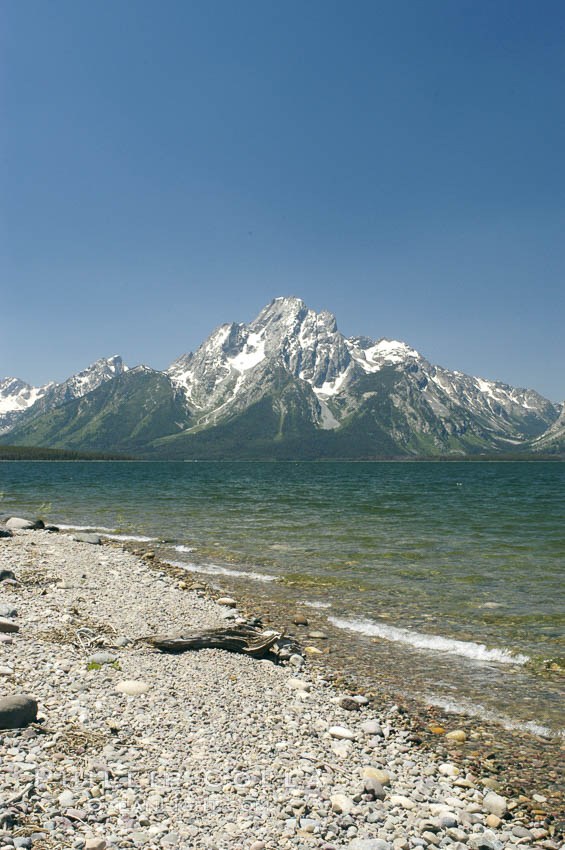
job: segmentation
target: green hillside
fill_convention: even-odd
[[[132,452],[136,454],[153,440],[179,430],[187,420],[185,407],[165,375],[149,370],[139,369],[127,372],[105,383],[81,398],[73,400],[47,413],[39,415],[27,423],[0,438],[0,443],[22,446],[37,446],[69,450],[108,452]]]

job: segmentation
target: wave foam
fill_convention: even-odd
[[[479,704],[453,701],[448,699],[443,699],[431,694],[425,694],[426,702],[439,707],[450,713],[457,714],[464,714],[499,723],[509,730],[520,730],[539,737],[549,738],[554,737],[565,739],[565,729],[559,729],[555,730],[534,721],[522,721],[513,719],[505,715],[500,715]]]
[[[122,534],[116,533],[116,529],[102,526],[92,525],[78,525],[57,523],[57,527],[62,530],[83,531],[89,531],[97,533],[106,538],[121,541],[126,541],[149,542],[158,540],[160,538],[141,535]]]
[[[496,648],[489,649],[485,645],[443,637],[438,635],[432,635],[380,623],[367,619],[360,619],[350,620],[334,617],[329,617],[329,622],[338,627],[343,629],[381,638],[386,640],[408,644],[417,649],[428,650],[436,652],[457,655],[479,661],[493,661],[506,664],[524,664],[530,659],[526,656],[519,654],[514,655],[509,650]]]
[[[317,601],[305,601],[303,604],[308,607],[316,609],[326,609],[331,607],[331,603],[327,602]]]
[[[120,534],[113,534],[104,532],[98,529],[102,535],[106,538],[119,541],[126,541],[149,542],[158,540],[158,538],[154,537],[140,535]]]
[[[178,545],[174,547],[175,550],[181,553],[189,553],[195,551],[195,547],[189,547],[182,545]]]
[[[255,572],[233,570],[213,564],[202,565],[198,565],[186,562],[169,560],[164,563],[182,568],[188,571],[210,575],[223,575],[240,578],[250,578],[254,580],[266,582],[275,581],[277,576]]]

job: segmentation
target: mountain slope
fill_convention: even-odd
[[[59,384],[51,382],[41,387],[33,387],[18,379],[8,378],[0,380],[0,434],[12,429],[36,416],[49,411],[72,399],[81,397],[127,369],[120,356],[116,355],[109,358],[100,358],[85,369]]]
[[[142,449],[153,440],[179,430],[180,424],[186,423],[186,412],[183,400],[179,396],[166,375],[144,367],[137,367],[106,381],[84,396],[70,401],[44,414],[40,414],[2,437],[1,442],[24,446],[39,446],[64,449],[78,449],[94,451],[119,451],[132,452]]]
[[[482,451],[508,450],[505,440],[494,441],[488,429],[463,409],[455,411],[447,423],[439,421],[433,408],[402,371],[389,364],[377,373],[360,377],[351,388],[347,399],[339,399],[347,409],[339,414],[341,420],[336,427],[321,428],[317,422],[321,414],[319,400],[308,382],[296,379],[279,366],[277,386],[273,376],[267,382],[263,371],[263,395],[240,411],[219,417],[217,423],[208,421],[205,427],[197,425],[155,443],[147,450],[159,457],[195,459],[245,459],[385,458],[436,455],[451,453],[470,454]]]
[[[531,447],[534,452],[543,452],[549,454],[565,455],[565,403],[564,403],[559,417],[541,436],[531,442]]]
[[[384,430],[373,421],[366,426],[360,418],[347,423],[337,431],[320,429],[313,423],[312,412],[318,401],[307,382],[297,381],[281,367],[271,376],[270,389],[259,399],[232,416],[224,417],[219,424],[203,428],[190,429],[178,434],[156,441],[152,444],[150,457],[176,459],[233,459],[280,460],[360,457],[390,457],[404,454]]]

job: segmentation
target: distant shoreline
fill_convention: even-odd
[[[51,463],[56,462],[65,462],[82,463],[86,462],[109,463],[212,463],[216,464],[229,463],[269,463],[276,464],[299,463],[303,464],[354,463],[529,463],[565,463],[565,456],[518,457],[498,456],[469,456],[453,458],[449,457],[371,458],[361,458],[277,459],[269,458],[259,459],[255,458],[211,459],[206,458],[190,459],[158,459],[127,457],[35,457],[31,456],[11,457],[4,457],[0,451],[0,462],[6,463],[27,461]]]

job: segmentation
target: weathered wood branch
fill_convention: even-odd
[[[146,637],[141,640],[160,650],[170,652],[181,652],[189,650],[198,650],[207,648],[222,649],[233,652],[246,654],[256,658],[262,658],[268,655],[274,644],[282,638],[284,633],[278,632],[272,632],[264,633],[248,627],[241,626],[203,630],[195,630],[183,633],[177,636],[167,636],[159,635]]]
[[[21,801],[35,786],[35,780],[34,780],[8,799],[0,803],[0,808],[5,809]],[[6,821],[11,820],[13,816],[9,811],[0,813],[0,827],[3,827]]]

